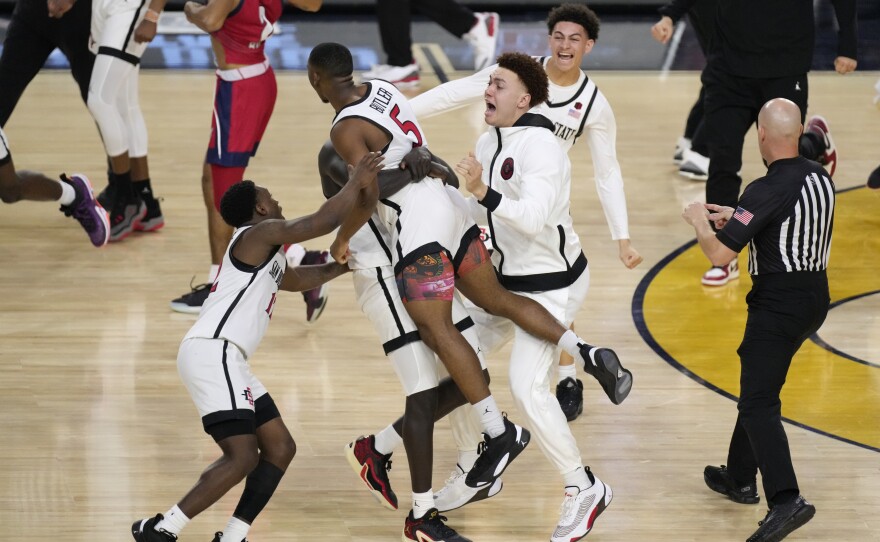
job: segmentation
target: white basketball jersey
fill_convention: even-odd
[[[0,161],[7,159],[10,155],[10,151],[8,146],[8,142],[4,133],[0,127]]]
[[[389,144],[382,150],[384,155],[383,169],[398,168],[403,157],[416,147],[429,145],[406,97],[392,84],[382,80],[372,80],[366,83],[367,91],[363,98],[342,108],[333,120],[333,125],[347,118],[362,118],[377,126],[392,138]]]
[[[210,338],[227,340],[237,346],[247,359],[254,352],[262,339],[268,326],[287,264],[283,251],[279,246],[264,263],[256,267],[245,264],[232,256],[232,250],[241,235],[251,227],[247,226],[236,230],[223,258],[219,272],[208,297],[203,305],[198,319],[184,338]]]
[[[560,144],[564,152],[568,152],[582,133],[598,93],[598,88],[581,69],[580,77],[574,85],[566,86],[555,85],[551,80],[549,84],[549,98],[546,104],[541,105],[538,112],[551,120],[554,124],[554,134],[560,140]],[[549,57],[537,58],[545,68]]]

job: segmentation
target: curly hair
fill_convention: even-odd
[[[596,13],[585,5],[579,4],[568,3],[559,5],[550,11],[547,19],[548,33],[552,34],[555,26],[560,22],[571,22],[580,25],[585,29],[588,39],[598,40],[600,21]]]
[[[523,83],[531,97],[530,103],[530,107],[534,107],[539,104],[546,102],[549,96],[548,83],[548,77],[543,67],[540,63],[530,56],[522,53],[503,53],[497,60],[499,67],[509,70],[515,73]]]
[[[332,77],[345,77],[353,74],[353,60],[350,50],[346,47],[338,43],[329,42],[325,42],[314,47],[310,53],[308,60],[308,64],[323,73]]]
[[[256,184],[252,181],[248,180],[243,180],[233,185],[226,191],[221,200],[220,205],[220,213],[224,221],[231,226],[237,228],[253,219],[257,196]]]

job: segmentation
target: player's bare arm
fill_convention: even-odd
[[[269,253],[280,245],[298,243],[330,233],[339,226],[350,212],[358,198],[359,193],[365,184],[375,183],[375,176],[381,168],[383,158],[380,153],[367,153],[350,172],[350,181],[340,192],[323,203],[316,213],[292,220],[261,219],[248,231],[244,232],[231,253],[239,260],[249,265],[258,265],[263,262]],[[277,205],[274,200],[264,203],[259,198],[254,212],[263,216],[272,216],[272,204]]]
[[[293,6],[304,11],[311,12],[316,12],[321,8],[323,0],[288,0],[288,3]]]
[[[325,264],[289,267],[285,273],[280,286],[282,290],[297,292],[306,291],[317,287],[349,271],[348,266],[334,262],[329,262]]]
[[[184,11],[188,21],[207,33],[212,33],[218,31],[223,25],[227,17],[238,4],[241,0],[208,0],[207,4],[203,4],[190,0],[184,5]]]
[[[350,164],[359,162],[365,155],[372,151],[380,151],[388,144],[388,136],[377,127],[361,119],[351,118],[337,123],[331,131],[331,140],[337,152],[345,162]],[[343,222],[331,249],[334,258],[342,264],[345,260],[344,255],[347,251],[348,242],[351,238],[369,219],[375,209],[379,196],[378,180],[375,176],[370,183],[361,188],[359,199]]]
[[[147,12],[142,20],[138,25],[134,34],[134,38],[137,43],[143,43],[150,42],[154,39],[157,32],[158,20],[160,15],[165,7],[167,0],[152,0],[149,4]]]

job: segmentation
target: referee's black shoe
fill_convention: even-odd
[[[759,523],[759,528],[748,538],[746,542],[777,542],[782,540],[795,530],[801,527],[813,518],[816,511],[815,507],[799,495],[796,499],[788,503],[775,505],[767,514],[764,520]]]
[[[753,479],[744,484],[737,483],[730,475],[725,465],[718,466],[705,466],[704,473],[704,480],[707,486],[714,491],[724,495],[728,497],[735,502],[743,504],[757,504],[760,500],[757,492],[756,479]]]
[[[632,388],[633,380],[632,373],[623,367],[616,353],[610,349],[581,344],[580,350],[585,372],[596,378],[612,403],[619,405],[626,399]]]

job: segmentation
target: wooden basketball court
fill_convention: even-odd
[[[206,224],[199,179],[210,126],[213,73],[143,72],[140,97],[150,132],[150,161],[154,191],[164,198],[165,229],[95,250],[78,226],[51,205],[26,202],[0,206],[0,377],[4,384],[0,455],[0,525],[8,540],[124,541],[132,520],[168,510],[218,455],[176,373],[176,351],[194,317],[170,312],[167,302],[204,280],[209,264]],[[670,158],[699,84],[697,74],[590,73],[614,106],[618,124],[617,147],[628,195],[631,236],[646,262],[631,272],[620,265],[594,188],[588,148],[583,142],[573,149],[572,213],[592,268],[591,291],[576,323],[583,337],[614,348],[635,375],[634,392],[622,406],[613,406],[589,376],[581,375],[587,389],[584,415],[572,424],[586,464],[614,489],[614,498],[587,540],[644,541],[745,540],[765,515],[766,505],[736,505],[704,487],[703,466],[724,463],[736,404],[711,388],[737,395],[735,347],[742,331],[747,275],[724,288],[705,290],[698,281],[708,264],[691,249],[664,260],[694,237],[679,215],[684,204],[703,197],[704,184],[679,178]],[[403,412],[403,393],[369,323],[356,306],[349,277],[332,282],[330,303],[318,323],[307,327],[301,297],[284,293],[252,365],[279,405],[299,450],[278,492],[248,535],[253,542],[296,541],[399,541],[410,493],[404,450],[396,451],[390,476],[402,504],[398,512],[385,511],[362,488],[343,457],[343,446],[357,436],[381,429]],[[880,195],[861,188],[840,197],[833,251],[833,300],[863,299],[835,308],[819,335],[838,352],[807,343],[789,375],[783,415],[799,424],[786,426],[803,494],[819,509],[815,519],[790,540],[863,542],[880,540],[880,405],[880,323],[876,302]],[[98,189],[107,181],[99,137],[68,73],[41,73],[29,88],[5,130],[18,168],[88,174]],[[275,114],[248,176],[272,190],[289,218],[314,211],[322,200],[315,157],[328,132],[333,111],[317,99],[303,74],[281,73]],[[449,513],[449,524],[474,542],[546,541],[555,526],[562,497],[561,479],[535,445],[504,476],[504,489],[496,498]],[[878,163],[879,113],[870,102],[877,74],[838,75],[811,74],[811,110],[828,118],[839,150],[838,188],[859,187]],[[423,121],[432,150],[452,163],[470,151],[483,128],[479,106]],[[208,540],[223,528],[240,494],[236,489],[186,528],[180,540]],[[441,422],[436,433],[435,489],[442,485],[456,458],[447,423]],[[495,396],[514,419],[520,419],[507,392],[506,358],[490,358]],[[764,172],[752,132],[746,140],[743,177],[750,181]],[[633,308],[661,349],[651,348],[635,326]],[[326,248],[329,237],[308,243],[308,247]],[[643,302],[633,302],[642,281]]]

